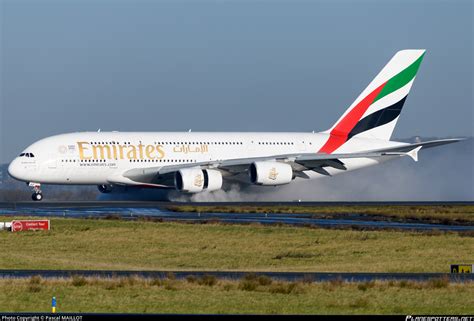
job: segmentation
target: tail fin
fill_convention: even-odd
[[[425,50],[403,50],[396,53],[388,63],[339,119],[328,132],[331,136],[319,152],[331,153],[341,146],[348,140],[354,136],[389,140],[392,134],[404,103],[412,85],[419,67],[424,56]]]

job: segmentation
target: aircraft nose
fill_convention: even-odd
[[[18,180],[21,180],[21,170],[20,161],[17,159],[19,158],[15,158],[10,164],[8,168],[8,172],[10,176]]]

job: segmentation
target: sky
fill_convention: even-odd
[[[473,1],[151,1],[90,1],[86,0],[50,1],[0,0],[0,163],[8,162],[31,143],[47,136],[65,132],[107,130],[134,131],[239,131],[321,131],[329,128],[397,51],[402,49],[425,48],[427,52],[394,133],[394,137],[429,136],[473,136]]]

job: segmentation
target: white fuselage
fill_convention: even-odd
[[[155,168],[170,165],[183,165],[192,163],[299,153],[317,153],[329,137],[327,133],[274,133],[256,132],[252,133],[196,132],[81,132],[53,136],[38,141],[26,148],[22,154],[30,156],[17,157],[10,165],[9,172],[16,179],[28,182],[55,184],[108,184],[110,178],[121,174],[130,169],[138,169]],[[337,153],[350,153],[407,145],[403,143],[355,137],[338,149]],[[328,169],[331,175],[377,164],[379,160],[368,158],[343,159],[348,170]],[[309,178],[316,178],[324,176],[312,171],[307,171]]]

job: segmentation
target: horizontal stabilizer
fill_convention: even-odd
[[[414,148],[422,146],[424,150],[425,149],[439,146],[454,143],[465,140],[465,138],[453,138],[449,139],[444,139],[429,141],[410,144],[408,144],[400,146],[374,150],[375,151],[381,151],[400,152],[404,152],[406,153],[412,151]]]
[[[424,146],[421,146],[417,147],[411,151],[410,151],[406,154],[409,156],[416,162],[418,161],[418,151]]]

